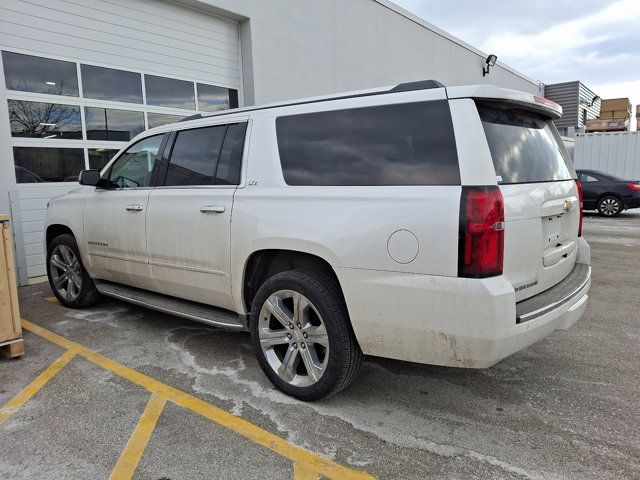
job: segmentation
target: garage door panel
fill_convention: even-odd
[[[133,0],[124,2],[89,0],[81,2],[57,0],[33,0],[28,3],[15,0],[7,0],[0,5],[0,43],[5,46],[72,58],[77,60],[118,66],[157,74],[191,79],[238,89],[240,85],[239,43],[237,22],[164,1]]]
[[[64,11],[48,8],[46,17],[41,17],[43,7],[14,0],[5,0],[6,17],[4,20],[22,25],[28,25],[48,31],[58,30],[60,25],[68,27],[68,33],[98,40],[104,38],[111,42],[115,39],[131,39],[129,46],[152,48],[164,47],[175,50],[201,54],[216,59],[238,63],[237,39],[219,35],[215,36],[195,35],[189,32],[183,32],[168,28],[159,28],[145,19],[137,20],[91,10],[80,6],[76,7],[77,11]]]
[[[188,76],[184,70],[195,73],[199,76],[215,75],[217,79],[221,78],[225,84],[237,85],[239,76],[237,72],[227,67],[219,66],[209,63],[209,57],[205,58],[203,62],[192,61],[179,56],[179,52],[173,50],[174,55],[170,55],[167,50],[163,52],[161,48],[145,50],[140,48],[131,48],[131,40],[119,39],[89,39],[84,36],[65,33],[50,32],[45,29],[0,20],[0,30],[13,36],[24,35],[28,37],[46,36],[46,43],[57,45],[67,48],[78,48],[77,45],[82,45],[80,49],[86,52],[91,52],[107,54],[116,49],[123,51],[120,57],[137,61],[143,59],[147,62],[156,65],[160,64],[180,72],[180,77]],[[94,38],[101,37],[96,34]]]

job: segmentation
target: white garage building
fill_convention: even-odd
[[[449,85],[488,83],[538,94],[542,92],[540,84],[499,62],[484,79],[481,72],[487,55],[386,0],[199,0],[168,1],[148,0],[2,0],[0,8],[0,213],[10,212],[13,222],[20,284],[36,281],[46,274],[43,235],[47,199],[73,189],[79,169],[102,166],[124,144],[143,129],[177,120],[194,113],[433,78]]]

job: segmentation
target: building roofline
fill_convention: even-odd
[[[484,60],[488,54],[445,31],[403,8],[389,0],[371,0],[382,6],[429,30],[447,40],[458,45],[475,54]],[[535,80],[507,65],[499,60],[496,65],[523,79],[538,87],[545,84],[542,81]]]

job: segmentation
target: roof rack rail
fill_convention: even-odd
[[[398,84],[398,85],[389,90],[389,92],[403,92],[426,89],[443,88],[446,86],[439,81],[432,79],[428,80],[424,80]]]
[[[203,118],[203,115],[199,113],[184,118],[178,121],[177,123]]]
[[[376,91],[371,92],[346,95],[337,95],[333,97],[328,97],[312,100],[306,100],[276,105],[242,108],[241,113],[281,107],[302,105],[306,104],[354,98],[395,93],[438,88],[443,88],[446,86],[436,80],[426,80],[403,83],[397,85],[388,90]],[[208,115],[196,114],[185,118],[179,121],[180,122],[223,115],[236,113],[239,109],[230,109],[228,110]]]

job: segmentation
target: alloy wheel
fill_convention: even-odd
[[[316,308],[303,294],[289,290],[280,290],[269,296],[262,306],[259,319],[258,336],[263,353],[269,365],[284,382],[297,387],[307,387],[318,382],[326,370],[329,357],[329,337],[324,323]]]
[[[57,245],[51,253],[49,261],[51,275],[53,286],[59,295],[71,303],[79,297],[82,287],[82,274],[79,260],[73,251],[65,245]]]
[[[601,202],[600,207],[602,213],[606,216],[612,216],[617,214],[620,208],[619,202],[612,198],[606,198]]]

